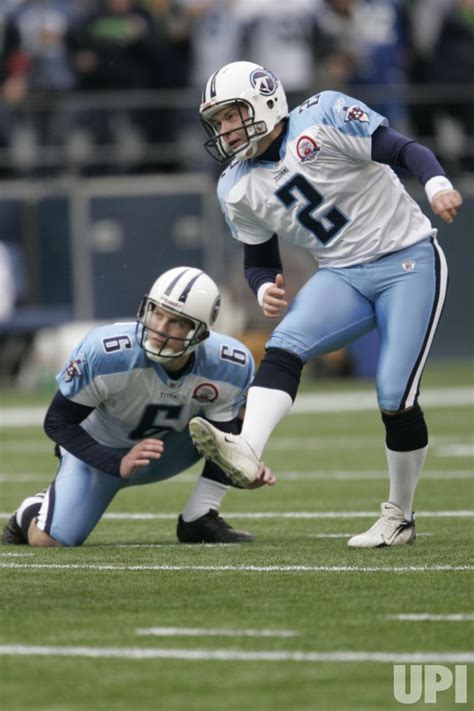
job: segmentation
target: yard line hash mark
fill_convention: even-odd
[[[225,636],[236,637],[240,636],[249,637],[277,637],[288,638],[298,636],[297,632],[290,630],[252,629],[206,628],[191,628],[169,627],[152,627],[148,628],[139,628],[135,630],[136,635],[145,636],[149,635],[154,636]]]
[[[440,621],[444,622],[446,621],[451,622],[474,621],[474,614],[441,614],[419,613],[407,613],[403,614],[386,615],[382,618],[401,621]]]

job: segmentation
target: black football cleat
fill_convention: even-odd
[[[3,530],[2,537],[2,544],[7,545],[26,545],[28,542],[16,520],[16,512],[14,512],[8,520]],[[44,498],[48,489],[46,488],[36,493],[30,499],[37,498],[41,502]]]
[[[180,514],[178,519],[177,530],[177,536],[180,543],[245,543],[253,541],[253,537],[249,532],[235,530],[220,516],[216,510],[210,509],[208,513],[191,522],[185,522]]]
[[[27,544],[27,541],[24,536],[17,522],[15,513],[13,513],[8,520],[8,521],[3,530],[2,537],[2,544],[7,545],[20,545]]]

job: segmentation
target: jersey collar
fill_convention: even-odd
[[[282,120],[284,121],[284,126],[282,131],[279,135],[270,145],[264,153],[257,158],[256,157],[256,162],[269,162],[273,163],[278,162],[281,158],[281,149],[286,142],[288,131],[288,119],[286,118]]]

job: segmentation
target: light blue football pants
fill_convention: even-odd
[[[376,377],[377,398],[381,410],[396,411],[413,406],[418,398],[420,380],[442,311],[446,295],[448,274],[445,257],[437,241],[432,237],[369,263],[345,268],[323,268],[316,272],[297,294],[286,316],[275,329],[266,345],[267,348],[280,348],[294,353],[305,362],[315,356],[335,351],[376,327],[380,335],[381,348]]]
[[[177,475],[191,466],[201,458],[192,441],[187,428],[181,432],[169,432],[164,439],[165,449],[161,458],[144,467],[129,479],[125,480],[105,473],[88,465],[63,449],[59,467],[55,478],[48,490],[38,515],[37,526],[63,545],[77,546],[82,544],[97,524],[118,491],[128,487],[158,482]]]

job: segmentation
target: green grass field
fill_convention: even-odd
[[[346,543],[348,535],[365,530],[375,519],[380,504],[387,497],[382,425],[375,410],[350,410],[292,414],[277,428],[265,457],[279,478],[277,486],[250,492],[230,490],[221,512],[233,525],[253,532],[255,543],[234,546],[189,546],[176,543],[175,522],[191,490],[198,468],[166,482],[121,492],[83,548],[46,550],[0,546],[1,589],[0,694],[2,709],[63,711],[157,709],[171,711],[224,709],[228,711],[390,710],[404,708],[393,695],[393,664],[433,663],[454,667],[472,660],[474,610],[471,560],[473,508],[473,408],[465,394],[473,387],[472,368],[463,363],[429,368],[423,386],[433,394],[432,404],[423,404],[431,435],[431,447],[416,499],[418,540],[414,546],[370,551],[350,551]],[[49,483],[55,468],[51,445],[38,426],[8,427],[0,428],[2,463],[0,467],[1,514],[3,522],[23,498]],[[302,395],[326,394],[328,406],[344,392],[348,408],[356,392],[361,399],[372,387],[365,383],[305,381]],[[471,663],[468,667],[468,703],[455,704],[454,688],[438,693],[437,704],[414,703],[411,708],[473,708],[474,682]],[[33,396],[4,392],[0,407],[46,406],[48,394]],[[462,616],[454,619],[406,621],[396,616],[413,614]]]

